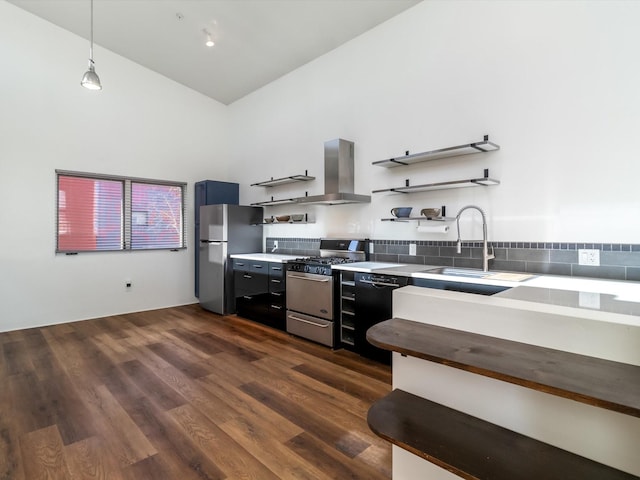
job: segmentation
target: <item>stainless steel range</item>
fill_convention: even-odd
[[[336,343],[337,330],[334,325],[336,306],[336,284],[331,266],[337,264],[365,261],[368,257],[366,250],[366,241],[362,240],[336,239],[322,239],[320,245],[320,256],[295,260],[286,264],[286,301],[287,311],[286,328],[287,332],[303,337],[328,346],[333,347]]]

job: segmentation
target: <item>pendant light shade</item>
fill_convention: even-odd
[[[99,77],[95,72],[93,61],[91,58],[89,61],[89,69],[85,73],[82,78],[81,83],[82,86],[90,90],[101,90],[102,88]]]
[[[90,40],[90,46],[89,65],[88,69],[83,76],[81,81],[81,85],[86,88],[90,90],[101,90],[102,86],[99,78],[95,70],[93,58],[93,0],[91,0],[91,17]]]

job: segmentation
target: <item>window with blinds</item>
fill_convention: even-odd
[[[172,182],[74,172],[56,171],[57,181],[57,252],[66,253],[82,252],[157,249],[180,249],[186,247],[185,230],[185,183]]]

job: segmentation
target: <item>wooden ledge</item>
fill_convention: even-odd
[[[501,480],[561,480],[574,479],[587,480],[630,480],[638,477],[604,465],[449,408],[400,390],[395,390],[372,405],[368,413],[368,425],[377,435],[465,479],[478,480],[482,479]]]
[[[393,318],[371,327],[367,333],[367,341],[378,347],[427,360],[580,402],[640,418],[640,367],[636,366],[488,336],[397,318]]]

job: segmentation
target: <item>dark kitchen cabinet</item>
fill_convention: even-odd
[[[196,297],[199,297],[199,251],[200,231],[199,216],[200,206],[207,205],[224,204],[239,205],[239,184],[227,182],[208,180],[204,180],[195,183],[194,194],[194,216],[195,234],[194,238],[195,246],[194,250],[195,260],[195,272],[194,293]]]
[[[269,294],[268,315],[275,327],[285,331],[286,325],[286,297],[285,284],[284,265],[281,263],[269,263]]]
[[[354,272],[348,271],[342,271],[340,275],[340,298],[339,302],[340,308],[340,338],[341,346],[348,350],[355,350],[355,329],[356,315],[355,306],[356,292],[355,287]]]
[[[374,346],[366,339],[367,330],[378,323],[392,318],[392,308],[393,290],[408,285],[408,278],[377,274],[356,272],[354,277],[355,283],[355,309],[356,315],[355,322],[354,343],[355,351],[362,356],[387,364],[391,364],[391,356],[390,352]]]
[[[242,259],[233,259],[235,292],[236,298],[236,311],[238,315],[248,318],[281,330],[285,330],[286,318],[285,299],[285,277],[283,273],[283,263],[246,260]]]

